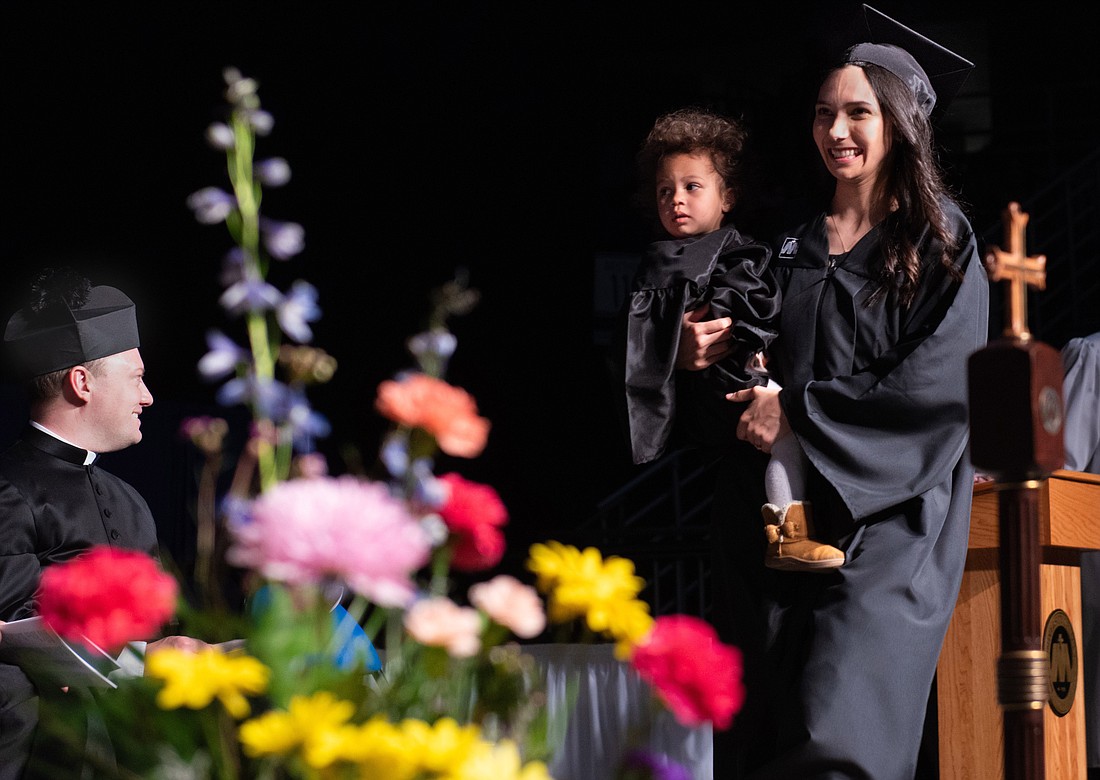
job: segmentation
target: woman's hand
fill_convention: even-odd
[[[732,318],[726,317],[710,320],[702,319],[709,314],[710,307],[709,303],[695,310],[685,313],[681,330],[675,367],[679,369],[692,370],[701,370],[706,368],[725,357],[732,351],[731,334]]]
[[[736,432],[738,438],[748,442],[762,452],[770,453],[773,444],[780,438],[790,433],[790,427],[778,398],[780,388],[773,386],[765,387],[757,386],[727,394],[725,399],[736,402],[749,402],[749,405],[740,417]]]

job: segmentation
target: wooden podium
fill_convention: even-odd
[[[998,780],[1005,776],[1003,714],[998,702],[996,661],[1001,650],[1000,625],[1000,573],[998,565],[999,529],[997,483],[975,484],[968,556],[960,593],[938,665],[937,685],[940,780]],[[1067,616],[1076,642],[1070,653],[1076,673],[1074,691],[1046,706],[1043,719],[1046,775],[1051,780],[1078,780],[1086,776],[1085,712],[1081,680],[1088,671],[1080,665],[1082,632],[1079,558],[1081,551],[1100,549],[1100,475],[1058,470],[1041,484],[1039,503],[1039,535],[1041,547],[1041,609],[1044,622],[1061,609]],[[1068,710],[1061,717],[1054,709],[1068,705]]]

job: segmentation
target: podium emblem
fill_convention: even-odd
[[[1056,609],[1049,614],[1044,630],[1043,641],[1043,650],[1049,662],[1050,673],[1049,680],[1049,705],[1056,715],[1063,718],[1070,710],[1074,701],[1078,677],[1078,652],[1077,643],[1071,622],[1067,613],[1060,609]]]
[[[1038,393],[1038,408],[1039,418],[1044,429],[1049,435],[1057,435],[1061,430],[1063,423],[1063,406],[1061,394],[1054,387],[1044,386]]]

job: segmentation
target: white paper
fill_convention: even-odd
[[[0,661],[19,666],[33,679],[44,676],[63,686],[73,686],[118,687],[106,675],[120,667],[117,661],[100,648],[89,642],[90,648],[78,643],[69,643],[41,621],[38,616],[4,623],[0,628]]]

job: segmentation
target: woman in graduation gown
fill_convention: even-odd
[[[758,597],[758,644],[748,649],[746,675],[752,701],[738,718],[752,718],[754,754],[739,766],[753,778],[860,778],[912,780],[916,772],[927,704],[940,650],[958,593],[966,556],[973,477],[968,454],[967,359],[987,338],[988,283],[971,226],[943,183],[933,158],[930,114],[936,95],[927,73],[910,53],[895,46],[863,43],[849,49],[820,86],[813,123],[813,139],[836,186],[826,210],[777,238],[773,269],[784,294],[779,329],[769,363],[783,391],[756,387],[729,395],[730,401],[750,402],[738,425],[737,436],[766,453],[778,437],[793,430],[812,465],[809,490],[821,539],[845,549],[848,562],[833,574],[764,572],[751,556],[736,555],[745,592]]]

